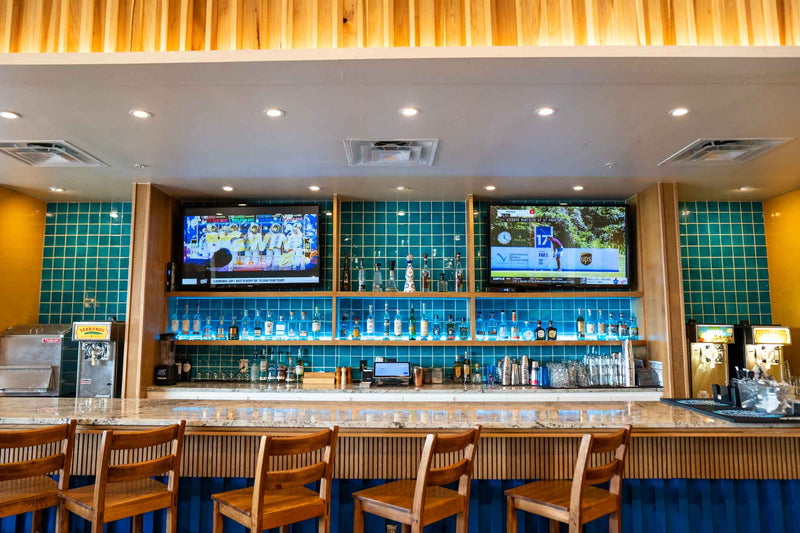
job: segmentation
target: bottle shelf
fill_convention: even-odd
[[[340,341],[330,339],[322,340],[222,340],[176,340],[174,344],[185,346],[279,346],[329,346],[339,344]]]
[[[563,291],[559,292],[483,292],[469,293],[469,296],[477,298],[490,299],[512,298],[521,299],[543,299],[550,298],[554,299],[565,298],[578,298],[582,299],[589,298],[639,298],[643,297],[643,291]]]
[[[394,298],[451,299],[458,298],[497,299],[509,298],[524,299],[596,298],[643,298],[643,291],[622,291],[544,292],[423,292],[417,291],[412,293],[398,292],[388,292],[328,291],[172,291],[167,293],[167,297],[198,298],[342,298]]]
[[[434,299],[440,298],[445,299],[461,298],[464,299],[471,297],[473,293],[461,292],[414,292],[410,293],[400,292],[360,292],[356,291],[348,292],[341,291],[334,294],[338,299],[349,298],[362,298],[366,299],[371,298],[380,298],[384,299],[399,298]]]
[[[624,340],[578,340],[568,339],[562,340],[558,339],[554,341],[475,341],[470,344],[480,346],[501,346],[505,347],[514,346],[609,346],[621,346]],[[647,341],[643,340],[631,340],[633,346],[646,346]]]
[[[328,339],[326,340],[176,340],[174,344],[185,346],[399,346],[403,347],[414,346],[450,346],[455,347],[472,346],[503,347],[526,346],[620,346],[623,340],[566,340],[544,341],[493,341],[459,340],[448,341],[444,340],[350,340]],[[647,340],[635,340],[631,342],[635,346],[646,346]]]
[[[335,294],[331,291],[171,291],[166,293],[167,297],[192,298],[294,298],[330,298]]]

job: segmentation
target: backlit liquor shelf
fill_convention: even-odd
[[[225,346],[229,345],[242,346],[378,346],[482,346],[490,347],[495,346],[534,346],[538,347],[559,346],[620,346],[624,340],[574,340],[536,341],[493,341],[459,340],[450,341],[432,340],[343,340],[336,339],[316,340],[210,340],[194,339],[182,340],[175,340],[176,345],[191,346]],[[646,346],[647,342],[643,340],[631,340],[633,346]]]
[[[592,298],[640,298],[644,295],[642,291],[582,291],[560,292],[415,292],[408,293],[402,292],[312,291],[172,291],[165,294],[171,298],[342,298],[421,298],[432,299],[479,298],[494,299],[505,298],[528,299]]]

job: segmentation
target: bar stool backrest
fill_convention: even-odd
[[[186,422],[181,420],[180,423],[159,429],[140,431],[105,430],[102,435],[97,466],[93,507],[96,510],[104,508],[106,489],[106,484],[146,479],[168,472],[167,490],[173,494],[173,498],[177,498],[177,487],[181,463],[183,442]],[[120,450],[135,450],[163,445],[171,442],[171,453],[158,458],[143,461],[109,465],[112,452]]]
[[[334,461],[339,428],[335,426],[330,429],[306,436],[290,437],[282,437],[262,436],[259,451],[257,463],[251,515],[254,521],[260,520],[263,513],[265,498],[265,491],[302,487],[320,480],[319,497],[329,505],[330,500]],[[270,458],[277,456],[295,456],[313,453],[324,449],[321,461],[303,467],[280,470],[269,470]]]
[[[418,471],[415,488],[412,513],[421,521],[424,510],[424,505],[427,487],[447,485],[459,481],[458,492],[468,500],[471,479],[473,474],[473,465],[478,441],[480,437],[481,426],[477,426],[465,432],[454,435],[443,435],[429,434],[426,439]],[[434,456],[438,454],[444,454],[458,452],[463,450],[463,458],[452,464],[438,468],[431,468]]]
[[[59,491],[68,489],[76,423],[75,419],[65,424],[27,430],[20,430],[0,431],[0,449],[5,450],[44,446],[61,441],[61,448],[59,453],[25,461],[9,462],[0,463],[0,481],[9,481],[34,477],[48,474],[55,471],[59,471]]]
[[[573,481],[570,501],[571,511],[576,516],[580,513],[581,495],[584,486],[601,484],[610,481],[609,491],[619,497],[621,490],[621,485],[624,474],[624,466],[632,427],[629,425],[612,434],[602,436],[584,435],[580,445]],[[596,467],[589,467],[592,454],[604,454],[614,452],[612,460],[604,465]]]

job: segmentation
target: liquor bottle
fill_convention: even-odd
[[[603,313],[602,309],[598,309],[597,330],[597,337],[600,341],[606,339],[607,335],[607,325],[603,318]]]
[[[363,264],[363,259],[359,259],[358,278],[358,292],[366,292],[366,277],[365,270]]]
[[[180,354],[178,353],[175,360],[174,365],[176,369],[176,377],[177,381],[182,381],[182,367],[183,367]]]
[[[369,304],[367,319],[366,318],[365,338],[370,339],[374,338],[375,334],[375,317],[373,313],[373,306]]]
[[[619,325],[614,319],[614,314],[610,312],[609,317],[607,329],[607,333],[609,338],[614,339],[618,338],[619,332]]]
[[[265,339],[272,339],[275,334],[275,325],[273,320],[271,316],[271,311],[267,310],[267,316],[264,323],[264,329],[263,334]]]
[[[224,324],[224,317],[220,314],[219,325],[217,329],[216,336],[217,340],[225,340],[226,338],[226,332]]]
[[[431,273],[428,264],[428,255],[424,253],[423,258],[423,265],[421,273],[421,292],[431,292]]]
[[[372,290],[375,292],[383,292],[383,279],[382,274],[380,268],[382,263],[376,263],[373,278],[373,286]]]
[[[196,305],[196,312],[193,317],[192,324],[192,334],[198,336],[199,336],[201,332],[202,322],[202,318],[200,312],[200,306],[198,302]]]
[[[274,327],[275,333],[275,338],[281,340],[285,340],[287,335],[287,325],[283,319],[283,315],[279,315],[279,320],[275,323]]]
[[[188,302],[185,306],[185,312],[182,318],[181,323],[181,331],[183,335],[189,335],[191,332],[191,321],[190,316],[188,310]]]
[[[500,315],[500,320],[498,324],[497,331],[497,340],[509,340],[509,332],[508,325],[505,320],[505,312],[501,310]]]
[[[515,310],[512,313],[512,320],[510,326],[510,336],[511,340],[519,340],[520,338],[519,331],[519,327],[517,321],[517,316]]]
[[[347,315],[343,315],[340,322],[339,335],[339,339],[344,340],[348,339],[349,333],[349,328],[347,320]]]
[[[211,319],[209,314],[206,319],[206,323],[203,329],[203,338],[207,340],[213,339],[215,335],[214,334],[213,328],[211,324]]]
[[[409,340],[416,340],[416,319],[414,311],[414,307],[415,306],[411,305],[409,318],[408,335]]]
[[[628,337],[628,323],[626,322],[622,313],[620,315],[618,325],[618,334],[620,339],[624,339]]]
[[[455,340],[456,330],[456,326],[453,319],[452,315],[449,315],[448,320],[446,324],[446,337],[448,341]]]
[[[351,330],[351,335],[353,340],[360,340],[361,338],[361,330],[358,317],[354,317],[353,322],[353,324]]]
[[[461,262],[461,256],[460,252],[456,254],[456,260],[454,272],[454,292],[464,292],[465,289],[464,284],[464,275],[463,268]]]
[[[298,339],[298,327],[297,323],[295,319],[294,311],[290,311],[289,321],[286,326],[287,337],[290,339]]]
[[[395,314],[393,324],[393,337],[396,339],[401,339],[403,330],[402,320],[401,316],[399,312],[399,307],[398,307]]]
[[[524,321],[524,326],[522,330],[521,338],[525,341],[530,341],[534,340],[535,336],[534,330],[532,329],[529,321]]]
[[[591,309],[587,309],[586,332],[586,336],[589,338],[596,338],[596,325],[592,318],[592,314]]]
[[[261,357],[259,361],[259,374],[258,376],[259,382],[266,382],[268,379],[268,360],[266,356],[266,349],[262,349]]]
[[[447,281],[445,277],[445,273],[443,271],[440,275],[440,278],[438,284],[438,292],[447,292],[448,286]]]
[[[248,311],[245,309],[243,312],[243,314],[240,333],[243,340],[249,340],[252,336],[251,325],[251,321],[248,315]]]
[[[298,349],[298,353],[297,358],[295,364],[295,377],[297,383],[302,383],[304,379],[305,368],[305,364],[302,358],[302,349]]]
[[[301,318],[299,322],[298,329],[298,337],[302,340],[307,340],[309,337],[309,323],[308,323],[306,311],[301,311]]]
[[[543,341],[546,340],[546,331],[542,326],[542,322],[541,320],[537,320],[537,326],[535,330],[535,340],[539,341]]]
[[[453,383],[459,383],[463,382],[463,364],[460,360],[458,354],[456,354],[454,363],[452,364]]]
[[[557,331],[556,327],[553,326],[553,321],[551,320],[550,319],[549,324],[546,332],[547,334],[547,340],[552,341],[557,340]]]
[[[397,292],[398,290],[395,277],[395,261],[389,261],[389,277],[386,284],[385,291],[388,292]]]
[[[479,312],[476,316],[475,334],[476,340],[484,340],[486,334],[484,322],[482,318],[482,314]]]
[[[462,317],[461,322],[459,326],[459,340],[468,340],[469,336],[469,327],[467,321],[466,323],[466,318]]]
[[[284,378],[286,383],[293,383],[296,381],[295,368],[292,355],[288,357],[288,365],[285,371],[285,376]]]
[[[322,320],[319,311],[319,307],[315,305],[315,310],[312,319],[312,336],[315,340],[320,338],[321,334]]]
[[[576,330],[578,339],[584,339],[586,335],[586,329],[585,324],[586,326],[585,320],[582,314],[582,310],[580,307],[578,310],[578,315],[576,321]]]
[[[261,339],[263,335],[263,322],[260,315],[260,311],[257,307],[255,311],[255,316],[253,320],[253,337],[256,339]]]
[[[170,332],[174,334],[179,334],[181,331],[181,324],[177,308],[177,306],[171,318],[170,325]]]
[[[498,333],[498,324],[494,317],[493,311],[489,316],[489,320],[487,322],[486,332],[486,336],[487,340],[496,340]]]
[[[629,331],[629,335],[630,339],[634,340],[638,340],[639,336],[639,329],[635,314],[632,314],[630,324]]]
[[[391,331],[391,321],[389,313],[388,303],[385,304],[385,309],[383,321],[383,340],[389,340]]]
[[[232,323],[228,330],[228,340],[239,340],[239,328],[236,323],[236,319],[235,314],[232,318]]]
[[[462,364],[463,384],[469,384],[471,380],[471,362],[469,358],[468,351],[465,351],[464,358]]]
[[[423,301],[422,306],[422,310],[420,324],[420,340],[427,340],[429,337],[429,327],[428,320],[426,312],[426,305]]]
[[[432,330],[433,340],[441,340],[442,336],[442,327],[438,315],[435,315],[434,321],[432,326]]]
[[[349,292],[351,289],[350,271],[349,258],[349,253],[345,252],[343,269],[342,271],[341,290],[344,292]]]
[[[182,372],[182,377],[183,381],[192,381],[192,365],[190,357],[187,354],[183,361]]]
[[[415,276],[413,266],[413,255],[410,254],[406,256],[407,261],[407,265],[404,278],[405,279],[403,292],[407,293],[411,293],[415,292]]]

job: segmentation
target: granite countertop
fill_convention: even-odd
[[[748,427],[769,428],[767,424],[754,425],[734,424],[659,402],[560,402],[556,403],[516,402],[454,403],[450,404],[415,402],[399,404],[376,401],[368,404],[355,404],[329,401],[295,405],[291,402],[269,401],[228,401],[120,399],[11,398],[0,398],[0,424],[55,424],[74,417],[83,426],[146,425],[164,425],[184,418],[190,428],[317,428],[337,424],[344,430],[413,429],[459,429],[481,424],[488,430],[584,430],[616,428],[629,423],[639,430],[685,431],[698,434],[737,431]]]

